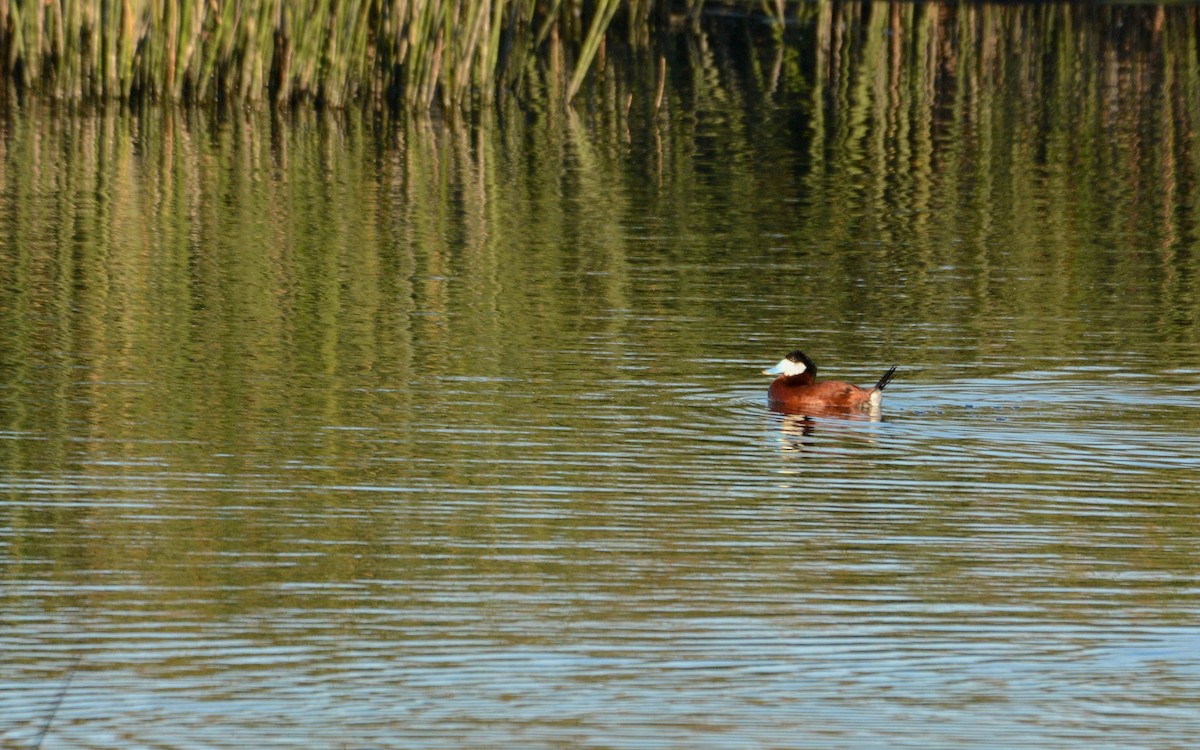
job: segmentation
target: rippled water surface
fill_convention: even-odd
[[[1085,95],[1126,104],[1128,81],[1159,80],[1165,63],[1125,39],[1098,73],[1083,59],[1075,76],[1109,85],[1029,90],[943,72],[928,103],[925,77],[864,52],[847,73],[783,61],[776,87],[755,101],[743,81],[671,83],[662,113],[518,118],[478,129],[326,119],[14,112],[0,133],[0,748],[439,747],[1190,748],[1200,736],[1200,287],[1194,136],[1176,127],[1192,110],[1149,105],[1063,139]],[[826,376],[867,385],[898,363],[880,418],[783,415],[767,409],[762,370],[802,346]],[[962,66],[1005,66],[1005,54],[979,61],[960,49]]]

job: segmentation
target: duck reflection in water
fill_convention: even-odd
[[[864,388],[841,381],[816,381],[817,367],[807,355],[798,349],[791,352],[774,367],[763,371],[764,374],[776,376],[768,391],[768,403],[771,409],[785,414],[818,417],[866,418],[874,420],[879,418],[883,390],[895,374],[896,366],[891,367],[872,388]]]

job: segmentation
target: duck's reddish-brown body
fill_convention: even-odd
[[[849,383],[838,381],[813,382],[811,374],[807,372],[797,376],[779,376],[771,384],[768,391],[768,399],[772,408],[784,410],[802,410],[808,408],[836,410],[850,410],[859,409],[869,406],[873,389],[865,389]]]

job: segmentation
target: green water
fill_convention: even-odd
[[[471,126],[342,115],[211,114],[170,110],[66,112],[27,102],[0,119],[0,747],[47,747],[946,747],[1186,747],[1200,731],[1200,141],[1200,70],[1186,34],[1194,8],[1123,8],[1120,26],[1050,5],[1027,7],[823,4],[776,47],[710,34],[677,51],[703,62],[689,78],[676,67],[657,112],[643,89],[627,109],[617,93],[570,112],[508,112]],[[898,363],[878,422],[773,414],[760,371],[801,346],[828,376],[867,385]]]

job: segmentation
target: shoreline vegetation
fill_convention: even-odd
[[[10,105],[33,99],[79,104],[167,102],[194,105],[348,108],[455,114],[484,111],[512,101],[537,108],[561,106],[588,92],[628,110],[635,92],[659,111],[667,81],[731,80],[752,91],[771,94],[789,72],[806,79],[810,88],[825,90],[862,69],[905,71],[929,84],[1009,73],[1033,75],[1078,69],[1082,60],[1117,70],[1129,55],[1148,55],[1181,69],[1194,87],[1200,10],[1194,6],[913,2],[846,2],[823,0],[331,0],[0,0],[0,101]]]

